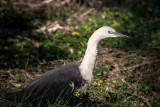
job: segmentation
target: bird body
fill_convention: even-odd
[[[71,88],[70,92],[71,91],[72,93],[74,89],[78,88],[85,83],[85,81],[80,74],[80,72],[78,68],[78,65],[74,64],[69,64],[71,65],[63,66],[59,68],[54,69],[44,74],[30,83],[28,86],[23,89],[24,92],[31,93],[31,96],[36,97],[40,95],[40,94],[45,92],[46,90],[48,95],[49,92],[50,94],[50,91],[54,93],[52,94],[60,94],[60,91],[64,89],[68,86],[72,87]]]
[[[107,26],[104,26],[95,31],[91,36],[88,41],[86,50],[85,55],[80,65],[72,64],[63,66],[59,68],[54,69],[44,74],[31,82],[30,84],[20,91],[13,94],[13,93],[6,94],[6,98],[10,101],[12,97],[13,99],[13,95],[20,94],[17,99],[21,99],[23,97],[22,96],[26,99],[32,102],[38,102],[35,100],[39,99],[42,99],[44,103],[45,100],[51,101],[52,99],[53,103],[58,96],[65,98],[63,99],[67,99],[71,96],[75,89],[84,90],[89,86],[90,86],[91,82],[93,79],[93,71],[96,59],[97,53],[97,47],[100,40],[105,38],[112,37],[128,37],[128,36],[115,32],[116,31],[112,28]]]
[[[41,100],[42,100],[44,104],[44,100],[53,102],[57,99],[55,98],[61,97],[65,99],[70,98],[74,90],[79,88],[85,84],[85,81],[80,74],[80,72],[78,68],[79,65],[73,64],[69,64],[71,65],[62,66],[58,68],[52,70],[45,73],[36,79],[31,82],[30,84],[20,91],[19,91],[15,93],[9,93],[6,97],[8,100],[21,101],[29,100],[32,103],[37,103]]]

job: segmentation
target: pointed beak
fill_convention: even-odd
[[[131,38],[129,36],[116,32],[110,32],[110,34],[111,34],[115,37],[120,37],[127,38]]]

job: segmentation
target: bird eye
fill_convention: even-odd
[[[111,33],[111,31],[108,31],[108,33]]]

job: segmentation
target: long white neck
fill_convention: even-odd
[[[93,33],[91,37],[89,38],[86,51],[85,54],[85,55],[82,62],[79,67],[80,72],[82,76],[87,82],[87,83],[89,86],[93,78],[93,71],[96,59],[97,54],[98,50],[97,52],[97,47],[99,40],[96,36],[98,35],[94,33]]]

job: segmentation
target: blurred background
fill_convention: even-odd
[[[99,45],[100,53],[97,62],[95,72],[96,80],[89,92],[93,94],[94,87],[102,87],[102,90],[95,90],[98,92],[105,92],[101,97],[104,95],[107,103],[100,103],[105,105],[120,104],[128,106],[160,106],[160,84],[159,86],[160,78],[160,68],[159,66],[160,62],[159,58],[160,42],[160,0],[83,0],[0,0],[0,64],[1,82],[0,84],[1,90],[19,89],[23,87],[31,80],[41,73],[60,65],[74,61],[78,63],[81,60],[86,48],[88,39],[95,30],[103,26],[108,26],[113,27],[117,31],[131,37],[133,39],[119,39],[111,38],[101,41]],[[120,81],[115,83],[115,78],[109,78],[109,72],[114,70],[116,74],[122,75],[120,79],[125,81],[123,85]],[[111,80],[110,85],[113,88],[106,89],[105,81],[108,81]],[[105,61],[101,61],[106,54],[111,56],[107,56]],[[98,98],[101,102],[105,100],[104,99]],[[99,64],[98,62],[104,62],[103,64]],[[122,92],[120,96],[118,92]],[[104,75],[107,76],[104,80]],[[106,59],[108,57],[113,59]],[[107,73],[101,73],[105,71]],[[30,76],[23,76],[28,75]]]
[[[8,1],[2,0],[0,5],[0,31],[1,39],[0,44],[1,58],[1,66],[6,66],[13,61],[16,66],[15,59],[30,57],[30,62],[45,61],[62,58],[69,58],[74,59],[79,57],[85,50],[87,41],[91,34],[97,29],[103,26],[111,26],[119,32],[123,33],[129,36],[134,39],[131,41],[117,41],[112,39],[107,42],[100,44],[107,44],[114,47],[143,48],[148,48],[150,47],[159,48],[160,44],[160,8],[159,6],[160,2],[157,0],[140,0],[114,0],[116,1],[108,0],[48,0],[10,0]],[[22,61],[17,61],[17,65],[22,64],[25,59],[21,62]],[[9,61],[9,63],[6,62]]]

